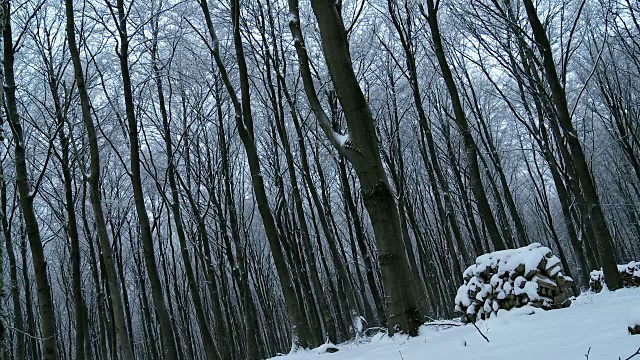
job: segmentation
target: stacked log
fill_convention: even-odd
[[[640,287],[640,261],[633,261],[625,265],[618,265],[618,270],[621,276],[624,287]],[[600,270],[593,270],[590,274],[590,290],[596,293],[600,292],[605,284],[603,272],[601,268]]]
[[[547,248],[537,242],[528,246],[516,249],[511,249],[485,254],[477,258],[476,263],[468,267],[463,274],[464,284],[458,289],[455,301],[455,311],[462,313],[461,320],[466,323],[473,322],[495,316],[501,310],[509,310],[520,307],[531,306],[547,310],[565,307],[570,305],[565,289],[572,286],[573,278],[563,275],[560,260]]]

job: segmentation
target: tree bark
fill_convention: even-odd
[[[16,329],[16,338],[15,353],[16,359],[26,359],[26,349],[25,336],[26,330],[22,310],[20,295],[20,290],[17,271],[17,262],[12,241],[11,226],[8,217],[7,219],[8,210],[6,182],[4,175],[4,164],[0,164],[0,219],[2,227],[2,231],[6,247],[6,252],[9,263],[9,276],[14,319],[14,326]],[[15,210],[10,210],[11,216],[12,218]],[[0,347],[1,352],[3,347]]]
[[[347,120],[349,131],[346,141],[340,141],[332,129],[315,93],[302,33],[300,29],[298,4],[296,0],[289,0],[290,20],[289,25],[294,37],[294,42],[301,67],[306,95],[314,112],[330,141],[353,164],[361,184],[364,202],[374,229],[384,287],[387,298],[388,335],[392,335],[396,332],[406,333],[415,337],[421,321],[416,294],[415,283],[409,267],[403,243],[397,206],[380,157],[373,117],[363,93],[355,76],[349,52],[345,28],[335,2],[327,0],[312,0],[312,7],[320,29],[324,55],[335,90]]]
[[[239,25],[240,16],[239,1],[233,0],[232,5],[233,32],[234,44],[238,63],[241,88],[241,98],[242,102],[238,99],[219,52],[219,45],[213,25],[206,0],[201,0],[200,4],[204,15],[210,37],[213,43],[213,51],[214,59],[219,70],[226,88],[233,104],[238,132],[245,148],[249,167],[252,178],[252,184],[258,207],[274,261],[285,299],[285,304],[292,327],[292,348],[306,348],[308,344],[306,322],[296,298],[294,285],[287,267],[278,232],[269,203],[265,188],[264,181],[260,168],[260,162],[254,138],[249,82]]]
[[[19,196],[27,236],[30,245],[38,295],[38,305],[43,348],[42,359],[47,360],[54,360],[58,359],[56,320],[54,313],[51,289],[47,273],[47,264],[44,254],[43,245],[34,206],[34,198],[35,194],[30,187],[29,183],[22,123],[17,109],[16,86],[14,75],[14,50],[13,42],[9,1],[2,4],[2,9],[6,17],[3,29],[4,75],[4,88],[6,103],[7,117],[9,121],[13,137],[15,161],[15,181]]]
[[[612,240],[600,202],[595,185],[588,166],[583,149],[574,126],[569,112],[565,89],[560,81],[557,73],[550,43],[544,28],[538,17],[536,9],[531,0],[524,0],[526,11],[538,48],[542,55],[546,78],[551,90],[552,97],[558,116],[557,120],[564,134],[571,153],[571,157],[584,197],[588,215],[591,220],[601,258],[605,281],[610,290],[615,290],[622,287],[622,281],[617,268],[617,263],[613,251]]]
[[[118,54],[122,79],[126,117],[129,135],[130,155],[130,177],[138,220],[145,264],[151,287],[152,299],[157,315],[164,347],[164,357],[169,360],[178,359],[178,353],[170,316],[165,303],[164,296],[154,252],[153,236],[145,203],[144,193],[141,180],[140,156],[138,130],[138,124],[135,114],[132,86],[128,62],[129,44],[129,38],[127,32],[127,17],[124,6],[124,0],[117,0],[116,6],[118,21],[117,29],[119,34],[119,47]]]
[[[202,301],[193,271],[191,260],[187,245],[180,205],[180,201],[175,173],[174,153],[168,114],[163,89],[162,75],[158,66],[157,54],[158,50],[157,47],[158,25],[157,20],[154,24],[154,31],[152,43],[152,63],[162,122],[167,160],[167,175],[170,187],[171,197],[170,206],[180,247],[180,252],[182,256],[190,294],[193,302],[196,315],[196,319],[199,327],[206,358],[211,360],[220,358],[219,352],[208,325],[206,315],[203,308]]]
[[[80,99],[83,121],[87,130],[90,155],[90,171],[89,178],[90,196],[99,243],[105,265],[106,278],[109,285],[109,296],[113,305],[112,308],[116,331],[122,356],[126,358],[135,359],[131,346],[132,342],[128,335],[125,320],[121,294],[114,263],[110,242],[107,231],[102,205],[100,185],[100,159],[97,136],[91,111],[91,106],[86,86],[79,52],[76,41],[73,0],[65,0],[67,41],[73,64],[76,83]]]
[[[490,206],[487,197],[481,178],[480,167],[478,161],[478,148],[473,136],[464,111],[456,84],[444,52],[437,15],[438,10],[435,6],[433,0],[427,0],[427,12],[421,7],[422,14],[427,20],[431,31],[431,35],[438,63],[450,97],[454,112],[455,120],[460,133],[461,133],[467,156],[472,191],[476,199],[479,213],[482,218],[495,251],[502,250],[506,248],[505,242],[501,236]]]

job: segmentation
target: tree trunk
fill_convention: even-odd
[[[121,353],[124,358],[135,359],[131,345],[132,342],[128,335],[125,320],[121,294],[114,263],[111,246],[107,231],[102,205],[100,185],[100,160],[97,136],[91,111],[91,106],[85,82],[78,48],[76,42],[73,0],[65,0],[67,39],[74,69],[74,73],[80,99],[83,121],[87,130],[90,155],[90,172],[89,177],[90,197],[96,225],[100,249],[104,260],[106,277],[111,301],[114,320]]]
[[[388,298],[386,303],[389,329],[389,335],[400,332],[415,336],[421,323],[421,316],[419,312],[414,281],[408,263],[402,239],[398,210],[379,153],[373,117],[355,75],[350,57],[345,28],[335,2],[327,0],[312,0],[312,7],[320,29],[324,55],[335,90],[347,120],[349,133],[343,141],[334,133],[318,100],[314,88],[303,38],[300,30],[298,5],[296,0],[289,0],[290,22],[289,22],[301,67],[306,95],[315,114],[332,144],[353,164],[361,184],[364,202],[374,230],[385,292]]]
[[[16,331],[15,359],[26,359],[26,352],[25,337],[26,329],[22,311],[17,270],[17,262],[12,242],[11,227],[7,217],[8,211],[7,194],[6,183],[4,175],[4,164],[0,164],[0,217],[6,248],[7,257],[9,261],[9,276],[14,319],[14,326]],[[14,211],[9,212],[13,215]],[[0,347],[1,352],[3,347]]]
[[[617,263],[613,251],[612,240],[594,183],[590,173],[583,149],[572,121],[567,102],[565,90],[560,81],[556,70],[550,43],[545,30],[539,19],[535,8],[531,0],[524,0],[526,11],[538,48],[542,55],[545,74],[552,93],[552,97],[558,116],[558,122],[563,131],[571,153],[571,158],[585,199],[588,215],[591,220],[601,258],[606,284],[611,291],[622,287],[622,281],[617,268]]]
[[[124,6],[124,0],[119,0],[115,3],[117,7],[119,42],[119,50],[118,54],[123,85],[125,109],[129,135],[130,155],[130,177],[137,216],[140,228],[140,233],[145,264],[151,287],[152,299],[160,326],[160,330],[164,346],[163,350],[165,358],[172,360],[178,359],[178,353],[170,315],[165,304],[164,295],[155,257],[153,239],[143,191],[141,179],[140,156],[138,132],[138,124],[135,114],[135,107],[133,99],[132,84],[130,76],[128,59],[129,47],[129,38],[127,32],[127,17]]]
[[[294,285],[286,265],[285,258],[276,225],[272,214],[260,168],[260,162],[254,138],[249,82],[246,64],[243,51],[239,17],[240,12],[238,0],[232,0],[233,35],[237,61],[239,66],[239,73],[241,88],[241,102],[237,97],[219,53],[219,45],[213,25],[206,0],[202,0],[200,4],[205,18],[210,37],[213,43],[213,52],[214,58],[234,107],[236,122],[239,134],[245,148],[249,167],[252,178],[252,184],[258,207],[274,261],[285,299],[285,304],[292,326],[292,348],[306,348],[308,344],[306,322],[296,298]]]
[[[38,223],[34,207],[34,193],[29,184],[22,124],[17,110],[16,87],[14,76],[14,52],[9,2],[5,2],[2,7],[7,17],[3,27],[4,77],[4,88],[6,99],[6,105],[7,115],[13,136],[15,163],[15,181],[19,196],[27,236],[30,245],[38,295],[38,305],[43,348],[42,359],[47,360],[54,360],[58,359],[56,326],[51,289],[47,273],[47,263],[45,257]]]
[[[183,261],[189,289],[194,306],[197,322],[199,327],[206,356],[208,360],[220,359],[220,355],[217,347],[209,328],[193,270],[187,244],[182,218],[178,189],[175,174],[174,154],[169,121],[163,90],[162,75],[160,72],[157,61],[157,40],[158,24],[156,19],[154,26],[154,34],[152,46],[152,64],[158,97],[163,129],[167,160],[167,175],[170,187],[171,195],[171,199],[170,206],[180,246],[180,251]]]
[[[482,183],[480,168],[478,161],[478,149],[467,120],[451,70],[446,58],[442,42],[437,15],[438,10],[435,6],[433,0],[427,0],[427,13],[421,8],[423,15],[427,19],[431,32],[431,36],[434,46],[434,48],[441,72],[451,99],[455,117],[455,121],[462,136],[467,156],[472,190],[477,202],[478,211],[486,227],[490,239],[495,251],[504,250],[506,246],[503,239],[500,235],[496,222],[490,207],[484,187]]]

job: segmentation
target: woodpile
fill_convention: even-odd
[[[517,249],[511,249],[485,254],[477,258],[476,263],[468,267],[463,274],[464,283],[458,290],[455,300],[455,311],[462,313],[462,321],[466,323],[473,322],[497,315],[499,311],[528,306],[547,310],[565,307],[571,305],[564,288],[572,287],[573,281],[570,277],[563,275],[559,258],[553,255],[550,249],[537,243]]]
[[[624,288],[625,287],[640,287],[640,261],[633,261],[625,265],[618,265],[618,270],[622,278]],[[604,275],[602,269],[598,270],[595,270],[590,273],[590,282],[589,286],[591,291],[597,293],[601,291],[605,283],[604,279]]]

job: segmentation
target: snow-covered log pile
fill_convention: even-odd
[[[625,265],[618,265],[618,270],[621,276],[623,283],[623,287],[640,287],[640,261],[633,261]],[[590,274],[590,290],[597,293],[601,291],[605,283],[604,279],[604,275],[602,269],[598,270],[593,270]]]
[[[458,289],[455,301],[457,311],[462,313],[462,322],[473,322],[496,315],[499,310],[507,310],[528,305],[547,310],[565,307],[571,305],[564,290],[573,284],[573,280],[567,276],[563,275],[559,259],[547,248],[537,242],[528,246],[516,249],[511,249],[485,254],[477,258],[476,263],[468,267],[463,274],[464,284]]]

